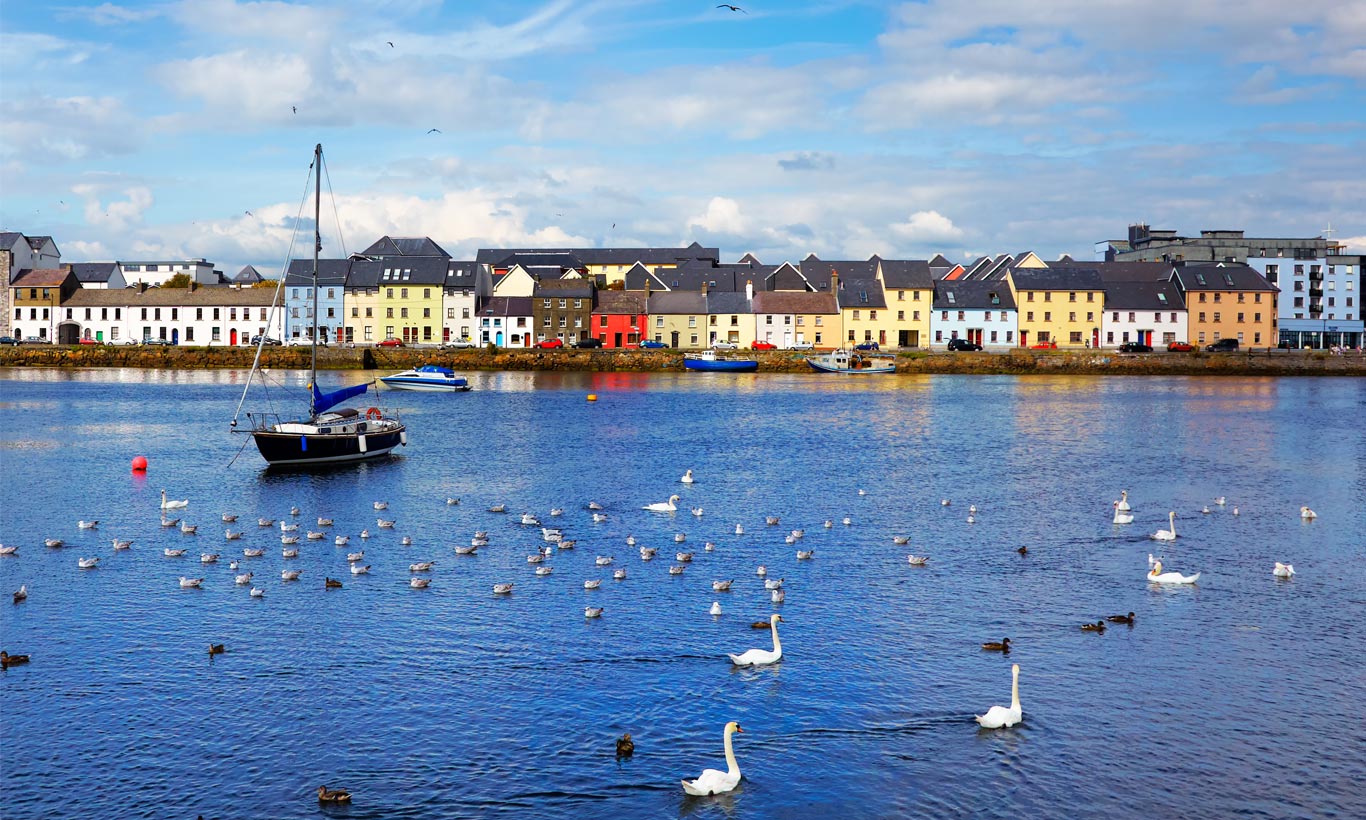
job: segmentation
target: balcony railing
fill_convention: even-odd
[[[1319,288],[1315,288],[1311,287],[1309,290],[1309,296],[1312,298],[1319,298],[1323,297],[1324,293],[1323,289]]]
[[[1323,307],[1320,305],[1309,305],[1309,313],[1315,315],[1323,313]]]
[[[1321,272],[1310,272],[1308,276],[1310,281],[1323,281],[1325,275]]]

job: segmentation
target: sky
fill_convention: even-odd
[[[709,246],[730,262],[750,251],[766,263],[821,258],[970,258],[1032,249],[1044,258],[1095,258],[1096,242],[1125,236],[1132,222],[1191,235],[1203,229],[1244,229],[1251,236],[1331,236],[1366,254],[1366,0],[929,0],[903,3],[844,0],[751,0],[738,12],[686,0],[476,0],[45,2],[0,3],[0,229],[54,236],[66,262],[206,258],[230,275],[247,263],[276,276],[289,255],[309,255],[307,237],[295,240],[314,144],[325,146],[324,256],[359,251],[383,235],[430,236],[459,259],[482,247]]]

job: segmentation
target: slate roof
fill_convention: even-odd
[[[1242,263],[1227,263],[1220,265],[1215,264],[1197,265],[1176,265],[1173,273],[1184,291],[1256,291],[1279,292],[1279,288],[1271,284],[1256,270]]]
[[[488,315],[504,317],[513,316],[513,317],[522,316],[529,317],[533,315],[532,302],[532,297],[519,296],[515,297],[497,296],[488,297],[478,311],[480,315]]]
[[[584,279],[558,279],[554,280],[541,280],[536,283],[533,290],[533,298],[591,298],[594,291],[591,281]]]
[[[932,270],[937,265],[936,260],[944,260],[943,270],[947,271],[954,266],[939,256],[931,260],[882,260],[880,264],[886,289],[928,289],[933,287],[934,279]]]
[[[378,289],[382,269],[385,263],[381,261],[352,260],[345,286],[349,289]]]
[[[934,284],[933,310],[1015,310],[1016,305],[1008,285],[1002,281],[958,280],[941,280]]]
[[[473,261],[452,261],[448,262],[445,283],[445,288],[468,288],[473,289],[477,286],[480,270],[483,266]]]
[[[1104,290],[1104,283],[1094,266],[1082,267],[1010,268],[1010,273],[1018,290],[1047,291],[1067,291]]]
[[[752,311],[756,314],[838,314],[839,310],[834,295],[826,292],[780,291],[765,291],[755,293]]]
[[[651,315],[676,315],[707,314],[706,298],[700,292],[688,291],[670,291],[668,292],[652,292],[649,297],[648,309],[647,313]]]
[[[73,263],[62,266],[70,270],[82,284],[89,283],[108,283],[115,273],[119,272],[119,265],[115,262],[87,262],[85,263]]]
[[[267,307],[271,305],[276,291],[270,288],[240,288],[205,287],[201,286],[192,291],[187,288],[150,288],[141,293],[135,288],[113,289],[78,289],[60,306],[65,307],[181,307],[188,306]]]
[[[1105,283],[1105,306],[1107,310],[1179,311],[1186,310],[1184,298],[1175,283],[1170,281],[1157,282],[1153,281],[1118,281]]]
[[[1082,264],[1073,266],[1094,268],[1106,283],[1125,281],[1166,281],[1171,278],[1172,264],[1161,262],[1096,262],[1088,265]],[[1050,267],[1067,267],[1063,262],[1050,263]]]
[[[393,256],[410,257],[439,257],[450,258],[450,254],[428,237],[394,237],[386,235],[375,242],[361,253],[366,256],[377,257],[389,257]]]
[[[571,253],[587,265],[629,265],[639,261],[649,265],[677,264],[688,260],[701,259],[719,262],[719,248],[705,248],[696,242],[684,248],[657,248],[653,247],[623,248],[486,248],[477,251],[476,261],[496,266],[511,255],[521,253]]]
[[[68,270],[61,268],[57,269],[26,269],[17,273],[11,283],[11,287],[59,287],[72,274]]]
[[[495,267],[502,269],[510,268],[514,265],[520,265],[525,268],[542,267],[552,267],[558,270],[566,269],[585,270],[587,266],[574,252],[567,252],[540,251],[536,252],[515,252],[506,257],[491,264]]]
[[[838,301],[841,308],[852,308],[885,309],[887,305],[881,282],[875,279],[841,279],[839,283]]]
[[[622,291],[614,290],[599,290],[596,297],[595,313],[610,314],[638,315],[647,313],[647,301],[643,292]]]
[[[251,265],[246,265],[233,278],[231,281],[236,284],[250,285],[267,279]]]
[[[879,260],[876,256],[869,260],[823,260],[811,253],[800,264],[801,273],[812,283],[828,283],[832,271],[838,273],[841,278],[850,278],[871,279],[875,278]]]
[[[416,256],[400,258],[390,257],[380,260],[380,269],[379,286],[444,285],[448,268],[448,256]]]
[[[750,301],[743,292],[710,291],[706,297],[707,314],[752,314],[752,306]]]
[[[28,243],[34,251],[40,251],[43,245],[53,241],[52,236],[32,236],[26,237]]]
[[[318,263],[318,287],[337,286],[345,286],[352,262],[348,259],[320,259]],[[312,287],[313,259],[293,259],[287,271],[285,281],[286,287]]]
[[[24,238],[23,234],[16,232],[0,232],[0,250],[12,250],[15,244]]]

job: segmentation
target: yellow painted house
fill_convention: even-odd
[[[647,322],[648,326],[643,338],[661,342],[674,349],[702,349],[711,345],[706,294],[695,291],[668,291],[648,293]]]
[[[878,278],[881,282],[886,306],[883,322],[879,329],[879,335],[885,335],[888,340],[887,346],[910,348],[928,347],[930,343],[930,323],[933,299],[933,276],[929,262],[922,260],[878,260]]]
[[[448,266],[447,258],[440,257],[391,258],[381,260],[376,328],[380,339],[399,338],[406,344],[438,344],[441,340],[443,323],[442,312],[443,288]]]
[[[1104,285],[1101,276],[1094,268],[1056,266],[1044,268],[1008,267],[1005,277],[1016,303],[1018,314],[1018,337],[1021,348],[1044,344],[1064,348],[1098,347],[1104,306]]]

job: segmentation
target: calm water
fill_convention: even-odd
[[[0,592],[28,584],[28,601],[0,606],[0,644],[34,659],[0,676],[0,816],[17,818],[482,817],[1228,817],[1361,817],[1365,685],[1359,628],[1366,601],[1366,380],[743,376],[600,374],[475,374],[466,396],[396,394],[413,442],[396,459],[330,475],[267,475],[253,447],[226,433],[242,374],[0,371],[0,541],[21,549],[0,559]],[[735,719],[743,786],[728,798],[686,799],[677,781],[723,765],[720,728]],[[553,556],[554,575],[537,578],[524,558],[543,542],[516,514],[553,508],[578,549]],[[327,541],[303,542],[299,560],[281,559],[278,529],[258,530],[256,517],[283,518],[294,504],[305,531],[318,515],[336,518]],[[724,655],[768,643],[749,623],[781,611],[784,662],[761,670],[733,671]],[[1009,701],[1010,663],[1020,663],[1024,723],[1010,731],[979,731],[971,715]],[[1150,550],[1174,570],[1203,573],[1198,587],[1157,588],[1144,580]],[[190,537],[157,526],[163,486],[202,532]],[[267,596],[252,600],[225,562],[246,546],[266,547],[266,557],[242,560]],[[354,791],[352,807],[320,811],[312,792],[322,783]],[[367,526],[369,576],[351,577],[344,556]],[[760,562],[786,581],[787,601],[775,608],[754,572]],[[682,577],[667,574],[678,531],[698,557]],[[1089,635],[1079,623],[1133,610],[1137,624]],[[1129,488],[1136,523],[1112,527],[1110,501]],[[430,589],[409,589],[409,563],[437,560]],[[797,526],[817,558],[799,563],[782,536]],[[1171,509],[1178,513],[1176,544],[1149,541]],[[482,528],[493,543],[472,558],[452,554]],[[221,512],[238,512],[244,541],[225,542]],[[683,497],[674,516],[639,510],[674,493]],[[395,530],[376,530],[373,501],[388,500]],[[618,763],[612,741],[629,730],[637,754]],[[624,541],[628,533],[661,553],[647,564]],[[977,648],[1006,635],[1016,648],[1007,658]],[[596,555],[614,555],[629,577],[616,583]],[[206,576],[203,590],[179,590],[179,575]],[[152,462],[144,480],[127,470],[136,453]],[[1293,581],[1272,578],[1275,560],[1294,563]],[[610,520],[592,524],[587,501],[604,503]],[[300,583],[281,583],[282,566],[303,570]],[[99,569],[78,571],[77,557],[101,556]],[[490,594],[496,581],[517,583],[509,598]],[[929,553],[928,567],[907,566],[906,553]],[[201,567],[202,551],[223,552],[223,563]],[[601,620],[584,620],[586,603],[606,607]],[[114,553],[112,537],[136,539],[132,550]],[[733,592],[713,593],[710,581],[733,578]],[[78,531],[77,518],[99,518],[97,532]],[[1302,524],[1299,505],[1310,504],[1321,518]],[[164,558],[165,546],[189,547],[187,558]],[[228,654],[209,660],[208,643],[225,642]],[[324,575],[344,580],[345,589],[323,591]],[[331,534],[352,534],[350,548],[333,547]]]

